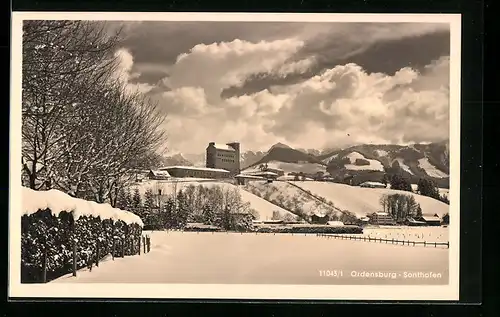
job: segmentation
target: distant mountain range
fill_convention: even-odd
[[[449,140],[440,142],[427,144],[397,145],[374,145],[370,144],[358,145],[342,149],[326,150],[304,149],[295,149],[283,143],[274,144],[268,151],[247,151],[240,154],[241,164],[242,169],[252,168],[268,162],[288,164],[287,167],[294,163],[305,165],[324,166],[324,170],[336,179],[341,180],[351,178],[353,183],[359,183],[365,181],[381,181],[384,174],[400,173],[413,183],[417,183],[419,178],[424,177],[433,179],[440,187],[449,188]],[[164,165],[186,165],[205,166],[205,154],[179,154],[164,158]]]

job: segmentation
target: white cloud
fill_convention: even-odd
[[[218,98],[223,89],[235,86],[241,86],[249,76],[261,73],[272,73],[276,71],[282,75],[294,72],[302,72],[311,65],[312,60],[299,61],[291,64],[287,62],[305,43],[295,39],[287,39],[268,42],[262,41],[254,43],[238,40],[230,42],[213,43],[209,45],[201,44],[195,46],[187,53],[179,55],[175,64],[171,67],[167,84],[173,89],[185,86],[203,87],[210,101],[214,102],[214,98]]]
[[[137,92],[146,93],[152,90],[155,87],[145,83],[139,83],[133,84],[129,82],[140,75],[137,73],[132,73],[132,69],[134,65],[134,60],[132,55],[127,49],[121,48],[115,52],[115,58],[117,58],[118,65],[115,74],[115,76],[125,84],[126,89],[130,92]]]
[[[169,117],[165,124],[170,150],[188,153],[202,153],[209,141],[224,142],[239,140],[242,144],[242,149],[267,150],[272,143],[281,142],[301,148],[319,148],[333,146],[344,146],[354,143],[399,143],[432,141],[448,137],[449,111],[449,57],[444,57],[430,64],[421,72],[406,67],[401,69],[391,76],[383,73],[368,73],[356,64],[337,65],[296,84],[276,86],[252,94],[221,99],[220,94],[224,88],[241,85],[248,77],[262,73],[282,76],[291,73],[304,73],[310,69],[315,59],[293,60],[294,55],[305,43],[295,38],[268,42],[264,41],[253,43],[239,40],[195,46],[188,52],[179,56],[176,63],[168,66],[169,76],[162,81],[172,90],[156,95]],[[130,53],[123,51],[121,56],[125,75],[130,77],[133,61]],[[380,29],[378,37],[401,36],[405,34],[418,34],[419,31],[402,29],[392,35]]]

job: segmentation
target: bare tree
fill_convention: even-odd
[[[51,180],[54,172],[53,165],[60,159],[63,148],[60,141],[70,134],[78,126],[72,126],[70,118],[75,115],[74,111],[93,89],[96,83],[107,80],[113,72],[116,65],[113,53],[119,39],[119,34],[108,36],[102,23],[81,21],[25,21],[23,27],[22,99],[22,160],[23,172],[28,176],[30,188],[36,189],[52,187]]]

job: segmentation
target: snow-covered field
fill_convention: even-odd
[[[384,168],[381,162],[377,160],[374,160],[368,159],[363,155],[358,152],[353,152],[349,154],[346,157],[350,159],[351,164],[347,164],[346,163],[345,168],[349,170],[367,170],[384,171]],[[355,165],[356,158],[357,159],[362,159],[367,161],[371,164],[367,165]]]
[[[381,210],[380,199],[382,195],[398,193],[402,194],[413,195],[417,203],[419,203],[424,214],[438,214],[440,217],[449,212],[449,205],[432,198],[404,191],[380,188],[364,188],[335,183],[310,181],[306,182],[298,181],[293,183],[302,188],[310,191],[316,195],[323,197],[333,202],[337,208],[345,209],[355,214],[359,217],[364,217],[366,214],[376,212]]]
[[[292,185],[296,183],[296,182],[291,183],[283,181],[276,181],[270,184],[260,181],[253,182],[249,182],[244,188],[250,192],[258,192],[261,197],[271,201],[282,200],[285,204],[289,203],[292,210],[295,206],[300,205],[303,211],[308,214],[318,213],[320,214],[324,214],[330,211],[337,212],[334,208],[324,203],[318,201],[300,189]],[[314,181],[306,181],[311,183]]]
[[[414,241],[419,242],[419,241],[434,242],[449,242],[449,232],[448,227],[426,227],[428,226],[421,227],[399,226],[382,226],[380,227],[365,227],[362,235],[367,237],[376,238]]]
[[[267,163],[268,168],[272,168],[279,169],[283,170],[286,174],[293,172],[297,173],[302,172],[308,174],[312,174],[318,172],[326,172],[326,166],[320,164],[312,163],[290,163],[275,161],[271,161]],[[258,165],[253,167],[245,170],[242,172],[244,173],[259,171]]]
[[[290,214],[288,211],[265,200],[245,190],[240,186],[233,185],[227,182],[217,181],[211,180],[206,180],[175,182],[150,180],[146,182],[140,183],[134,186],[139,188],[139,191],[143,197],[148,188],[152,189],[154,193],[157,193],[160,188],[164,195],[172,195],[175,190],[179,190],[192,185],[197,186],[201,185],[207,187],[216,186],[220,186],[225,189],[235,189],[239,191],[244,202],[250,203],[250,207],[258,212],[261,220],[266,220],[271,219],[273,215],[273,211],[279,211],[281,215]]]
[[[51,283],[145,283],[248,284],[384,284],[448,284],[448,249],[441,248],[417,247],[333,239],[314,235],[214,233],[174,232],[152,232],[151,237],[151,252],[144,254],[102,262],[90,272],[86,269],[79,271],[76,278],[69,275],[56,279]],[[406,272],[431,272],[442,275],[438,278],[404,278]],[[351,274],[363,272],[376,273],[394,273],[393,277],[356,277]],[[330,271],[332,275],[335,269],[338,277],[320,275],[320,271]]]
[[[443,172],[438,169],[428,161],[428,158],[423,158],[418,160],[419,167],[425,170],[425,171],[430,177],[439,178],[445,178],[449,177],[449,175]]]

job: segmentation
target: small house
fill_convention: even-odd
[[[416,220],[413,218],[410,217],[405,220],[405,225],[412,226],[425,226],[427,225],[425,221],[422,221]]]
[[[329,222],[329,217],[326,215],[319,214],[315,213],[316,214],[311,215],[310,219],[312,224],[327,224],[328,220]]]
[[[417,220],[425,222],[427,226],[440,226],[441,224],[441,220],[439,216],[435,215],[428,215],[424,214],[418,219]]]
[[[359,185],[360,187],[369,188],[384,188],[388,187],[386,185],[382,183],[376,182],[366,181],[368,182],[364,182]]]
[[[370,223],[376,225],[394,225],[396,224],[394,219],[388,213],[382,212],[376,212],[370,215],[369,214]]]

